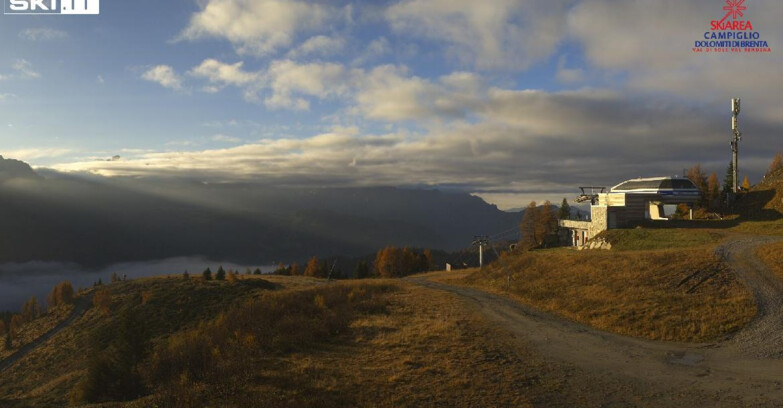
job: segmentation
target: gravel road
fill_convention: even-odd
[[[717,343],[697,344],[649,341],[608,333],[527,307],[509,299],[476,289],[435,282],[423,277],[408,280],[428,288],[450,292],[473,304],[487,319],[511,332],[524,347],[530,348],[544,360],[573,367],[587,378],[596,379],[596,383],[617,385],[605,390],[609,403],[594,406],[732,407],[739,406],[764,407],[783,407],[783,284],[754,254],[758,246],[781,238],[753,237],[731,238],[717,249],[727,260],[739,277],[752,289],[759,306],[758,316],[745,328],[730,338]]]

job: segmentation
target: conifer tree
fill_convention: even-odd
[[[207,267],[202,274],[205,281],[210,281],[212,280],[212,273],[209,267]]]
[[[563,198],[560,208],[558,212],[558,219],[562,220],[566,220],[570,219],[571,214],[570,207],[566,198]]]
[[[222,266],[222,264],[217,271],[215,275],[215,279],[219,281],[221,281],[225,280],[226,273]]]

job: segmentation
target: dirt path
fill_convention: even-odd
[[[88,310],[92,304],[92,295],[88,295],[80,298],[69,316],[48,332],[39,337],[30,343],[20,348],[13,354],[0,362],[0,374],[14,364],[33,350],[67,327],[78,318],[82,316],[86,310]]]
[[[514,301],[476,289],[451,285],[414,277],[410,281],[432,289],[448,291],[473,303],[487,319],[500,325],[519,338],[546,360],[571,365],[593,377],[599,377],[608,381],[642,383],[652,391],[639,406],[684,406],[686,401],[689,406],[742,406],[783,407],[783,331],[783,284],[755,257],[755,248],[775,238],[751,237],[733,239],[719,248],[740,277],[745,280],[756,296],[759,306],[759,315],[751,324],[727,341],[711,344],[694,344],[648,341],[603,332],[584,325],[568,321],[522,305]],[[701,394],[707,399],[693,398]]]

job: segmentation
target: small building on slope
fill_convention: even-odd
[[[559,222],[560,227],[568,231],[568,239],[573,246],[583,246],[591,239],[600,233],[608,229],[631,227],[645,220],[668,220],[664,210],[664,205],[673,205],[686,204],[691,206],[700,199],[700,192],[697,186],[689,179],[676,177],[655,177],[634,179],[625,181],[613,187],[606,193],[602,187],[599,193],[593,194],[586,194],[583,187],[582,200],[590,199],[591,203],[589,221],[576,220],[563,220]]]

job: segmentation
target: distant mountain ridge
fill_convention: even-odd
[[[44,171],[45,177],[39,176],[23,162],[4,159],[0,163],[0,174],[10,175],[0,180],[0,262],[64,261],[97,266],[120,262],[198,255],[217,260],[258,263],[302,260],[310,256],[365,255],[388,245],[454,250],[469,246],[473,236],[507,230],[519,224],[520,215],[504,212],[476,197],[466,194],[386,187],[356,188],[286,188],[250,183],[206,183],[190,180],[84,177]]]

